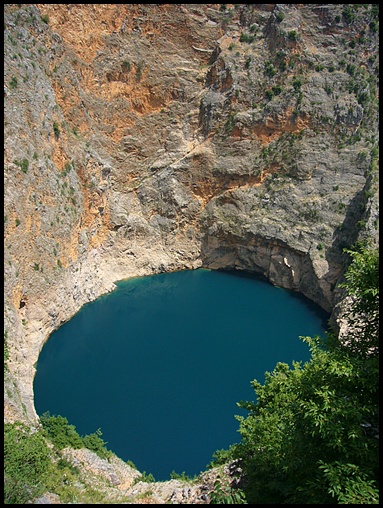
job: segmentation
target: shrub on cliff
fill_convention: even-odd
[[[342,286],[346,288],[348,294],[351,298],[351,303],[347,315],[347,319],[350,330],[348,334],[349,347],[357,353],[365,355],[378,355],[379,351],[379,251],[362,245],[359,249],[354,251],[346,249],[344,250],[352,257],[352,262],[348,270],[345,275],[346,281]]]
[[[51,416],[49,412],[45,412],[40,418],[45,434],[59,451],[66,447],[71,447],[76,449],[83,448],[87,448],[96,453],[102,458],[109,458],[113,453],[105,447],[107,443],[101,438],[102,433],[100,429],[99,429],[94,433],[82,437],[78,434],[74,425],[69,424],[67,418],[60,416]]]
[[[89,435],[84,436],[83,439],[84,446],[97,454],[101,458],[107,458],[111,456],[112,452],[106,448],[106,442],[101,438],[102,434],[101,429],[97,429],[96,432]]]
[[[44,481],[50,466],[49,450],[41,433],[37,432],[32,433],[30,429],[21,423],[8,424],[4,425],[4,500],[5,504],[25,504],[31,499],[43,493],[45,488]]]
[[[67,419],[61,416],[51,416],[48,411],[40,417],[40,420],[44,430],[44,434],[49,438],[57,449],[61,450],[66,447],[71,447],[77,449],[84,446],[82,439],[75,429],[75,425],[70,425]]]

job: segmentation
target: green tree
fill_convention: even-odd
[[[341,502],[341,495],[352,499],[352,492],[360,490],[359,498],[349,502],[358,503],[364,495],[363,503],[377,503],[378,443],[376,437],[378,425],[378,364],[376,358],[352,355],[339,348],[331,350],[323,349],[320,339],[305,338],[311,347],[312,359],[302,367],[300,363],[294,363],[291,370],[287,364],[278,363],[273,373],[267,373],[264,386],[253,380],[253,386],[258,398],[257,403],[240,402],[239,406],[251,411],[246,418],[238,416],[242,439],[236,450],[237,457],[242,458],[245,475],[244,491],[249,502],[278,503],[324,503]],[[331,483],[330,470],[337,472],[337,484]],[[350,477],[348,472],[352,468],[355,472],[354,477]],[[370,489],[362,490],[367,483]]]
[[[102,458],[107,458],[111,456],[112,452],[106,449],[106,442],[101,438],[102,434],[101,429],[97,429],[96,432],[89,435],[84,436],[83,441],[85,447],[96,453]]]
[[[241,442],[229,448],[231,457],[239,459],[243,470],[241,486],[249,503],[332,504],[336,503],[359,504],[378,504],[378,357],[376,348],[371,352],[371,342],[377,341],[378,299],[378,255],[375,250],[367,247],[350,252],[352,262],[346,273],[344,286],[354,298],[354,306],[350,312],[351,320],[357,310],[365,316],[363,333],[355,332],[358,336],[357,347],[351,348],[340,342],[334,334],[327,334],[326,338],[301,337],[311,348],[311,360],[305,363],[293,362],[291,369],[286,363],[278,363],[272,373],[266,373],[264,386],[254,379],[252,383],[257,397],[256,403],[243,401],[237,404],[250,412],[247,417],[237,416],[240,426]],[[372,315],[375,324],[371,327],[366,325]],[[221,451],[218,456],[224,456]]]
[[[358,245],[357,250],[344,249],[351,256],[352,262],[345,275],[346,282],[340,285],[346,289],[348,294],[351,298],[351,302],[346,315],[349,328],[348,339],[348,346],[360,354],[373,354],[377,355],[379,352],[379,251],[368,245]]]
[[[74,425],[69,424],[67,418],[60,416],[51,416],[49,412],[46,412],[41,415],[40,420],[43,427],[45,436],[49,438],[50,440],[59,451],[66,447],[71,447],[77,449],[85,447],[94,452],[102,458],[107,458],[109,457],[114,453],[106,448],[106,442],[101,438],[102,434],[101,428],[94,433],[82,437],[78,434]]]
[[[214,482],[214,490],[210,494],[210,504],[247,504],[244,493],[240,489],[236,488],[232,488],[228,480],[218,479]]]
[[[5,504],[25,504],[30,500],[40,495],[44,492],[44,479],[48,471],[50,463],[49,454],[49,450],[43,437],[40,432],[32,432],[27,426],[21,423],[17,423],[11,424],[7,423],[4,427],[4,500]]]
[[[57,122],[54,122],[53,125],[54,137],[55,135],[56,140],[58,140],[60,135],[60,130],[58,125]]]
[[[40,420],[44,430],[45,435],[51,440],[55,447],[59,450],[69,446],[73,448],[78,449],[84,446],[83,440],[77,432],[74,425],[70,425],[66,417],[59,416],[51,416],[49,412],[46,412],[41,415]]]

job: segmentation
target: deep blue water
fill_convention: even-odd
[[[131,460],[141,472],[152,473],[157,481],[167,480],[172,470],[192,476],[205,470],[215,451],[240,441],[235,414],[248,414],[235,405],[240,400],[255,400],[255,394],[249,383],[254,379],[264,383],[264,372],[273,370],[277,362],[307,361],[310,357],[309,347],[298,338],[302,335],[324,335],[328,315],[317,306],[293,292],[274,287],[266,281],[222,272],[201,269],[136,278],[118,282],[118,289],[85,306],[69,321],[52,334],[40,353],[34,382],[35,406],[38,414],[48,411],[53,415],[64,415],[81,435],[90,434],[100,427],[108,447],[124,460]]]

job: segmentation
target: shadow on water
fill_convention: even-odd
[[[285,291],[293,298],[297,299],[313,316],[320,317],[321,321],[321,325],[325,331],[328,329],[328,322],[331,314],[327,312],[318,305],[302,294],[296,291],[288,289],[283,288],[272,284],[267,277],[260,273],[250,272],[245,270],[225,269],[219,269],[218,271],[234,277],[240,277],[257,281],[264,283],[269,284],[278,289]]]

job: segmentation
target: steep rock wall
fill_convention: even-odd
[[[49,334],[74,314],[85,303],[114,288],[114,281],[127,277],[202,266],[213,268],[234,268],[263,273],[275,284],[301,292],[330,312],[342,295],[336,288],[347,260],[341,250],[363,237],[377,241],[378,204],[377,157],[378,130],[377,109],[378,36],[374,29],[375,13],[372,5],[355,7],[353,19],[345,15],[345,5],[233,5],[113,4],[45,4],[27,5],[5,5],[5,85],[4,92],[5,144],[5,325],[9,355],[5,392],[5,419],[37,420],[33,402],[34,365]]]

